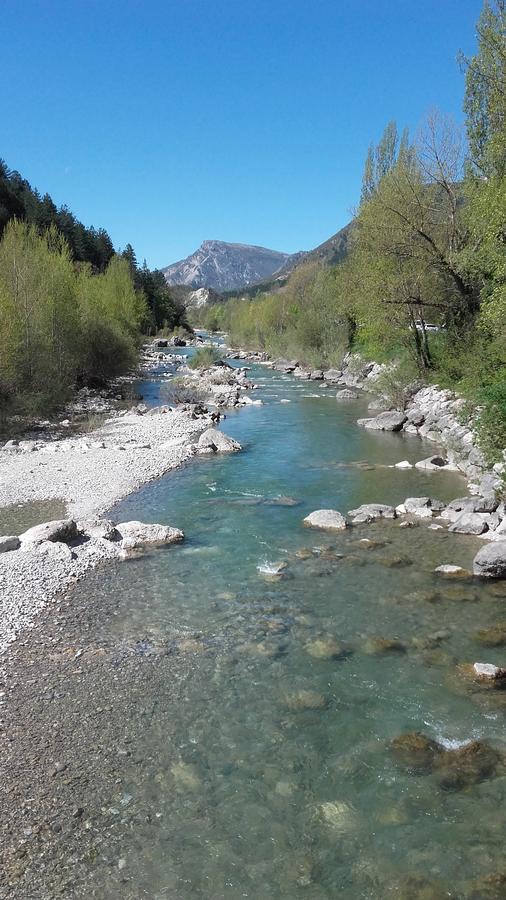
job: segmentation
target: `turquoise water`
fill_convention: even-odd
[[[487,649],[476,643],[475,630],[505,619],[506,589],[437,579],[433,567],[448,562],[469,567],[480,542],[475,538],[430,531],[425,524],[402,530],[397,522],[381,522],[333,535],[304,528],[301,521],[313,508],[332,507],[344,512],[364,502],[398,503],[408,496],[457,497],[466,492],[460,475],[391,470],[388,464],[427,457],[435,448],[411,436],[373,433],[356,427],[365,403],[337,404],[333,392],[257,366],[251,371],[265,405],[230,414],[221,427],[245,446],[235,456],[197,459],[114,507],[111,517],[168,523],[185,529],[186,543],[104,569],[75,589],[76,599],[100,606],[101,599],[115,596],[115,614],[90,626],[90,641],[116,648],[114,677],[121,676],[122,657],[131,661],[123,677],[133,678],[159,657],[170,661],[165,680],[147,678],[145,705],[157,710],[134,740],[138,766],[124,765],[117,795],[130,797],[116,834],[115,853],[121,856],[121,872],[114,865],[106,876],[90,866],[90,883],[102,888],[92,896],[174,898],[348,898],[465,896],[476,879],[501,869],[506,815],[506,778],[499,774],[459,791],[444,791],[432,775],[404,771],[390,754],[389,741],[405,731],[419,730],[451,747],[478,737],[495,743],[504,739],[504,693],[469,690],[456,674],[456,664],[481,660],[505,664],[505,648]],[[403,645],[388,653],[376,652],[370,637],[395,639]],[[278,579],[262,573],[259,566],[286,563]],[[185,661],[178,703],[173,702],[173,682]],[[157,381],[143,391],[151,402],[157,402]],[[126,706],[121,715],[134,720],[140,710]],[[139,828],[135,815],[149,808]]]

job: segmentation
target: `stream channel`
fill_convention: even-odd
[[[504,837],[506,833],[506,776],[488,777],[449,791],[430,772],[405,770],[392,755],[388,742],[403,732],[419,731],[452,749],[477,738],[496,743],[504,739],[505,692],[471,690],[458,675],[458,664],[477,660],[504,664],[504,648],[483,648],[475,633],[506,619],[504,585],[440,579],[432,570],[442,562],[470,566],[481,540],[429,529],[424,521],[411,528],[399,528],[399,521],[381,521],[332,534],[302,527],[306,514],[321,507],[346,511],[366,502],[400,503],[405,497],[430,495],[446,501],[467,492],[460,475],[388,468],[404,458],[414,462],[435,451],[415,436],[365,431],[355,423],[367,410],[367,401],[336,403],[335,391],[253,364],[250,373],[264,404],[229,413],[220,427],[244,446],[242,453],[196,459],[121,502],[109,514],[116,521],[131,519],[172,524],[185,530],[185,543],[100,568],[45,610],[36,629],[22,637],[8,655],[8,684],[15,688],[2,738],[3,898],[173,898],[177,900],[232,898],[375,898],[504,897]],[[152,378],[139,386],[146,402],[156,405],[162,380]],[[269,576],[269,563],[287,563],[280,577]],[[492,894],[472,887],[488,877]],[[377,637],[399,642],[388,650]]]

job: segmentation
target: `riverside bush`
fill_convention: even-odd
[[[203,347],[198,349],[188,362],[188,366],[192,369],[208,368],[217,364],[220,360],[220,353],[215,347]]]
[[[103,273],[93,274],[90,264],[75,265],[66,241],[54,226],[41,235],[33,225],[12,220],[6,226],[0,245],[0,406],[4,412],[32,415],[53,410],[68,399],[76,385],[99,384],[130,369],[136,361],[140,329],[146,314],[144,295],[135,291],[128,262],[114,255]]]

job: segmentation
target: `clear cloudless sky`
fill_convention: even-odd
[[[459,49],[472,54],[481,0],[45,0],[1,0],[0,41],[4,85],[0,94],[0,157],[58,204],[66,204],[86,224],[107,228],[117,248],[133,243],[138,259],[158,268],[190,254],[205,238],[256,244],[290,252],[315,247],[345,224],[358,200],[364,158],[370,141],[377,141],[390,118],[415,131],[426,113],[436,106],[462,122],[463,77],[456,60]]]

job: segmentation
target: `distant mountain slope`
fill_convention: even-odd
[[[168,285],[185,285],[195,289],[203,287],[212,288],[218,291],[233,290],[241,290],[255,283],[269,278],[288,263],[291,255],[256,246],[231,243],[213,240],[208,240],[203,242],[197,251],[185,259],[170,265],[162,270]]]
[[[354,227],[353,220],[312,251],[301,251],[290,256],[285,264],[268,278],[246,287],[241,292],[241,296],[247,296],[252,297],[258,294],[277,290],[286,283],[291,272],[301,264],[320,262],[324,265],[332,266],[342,261],[348,253],[350,237]],[[235,291],[227,291],[226,296],[231,296]]]

